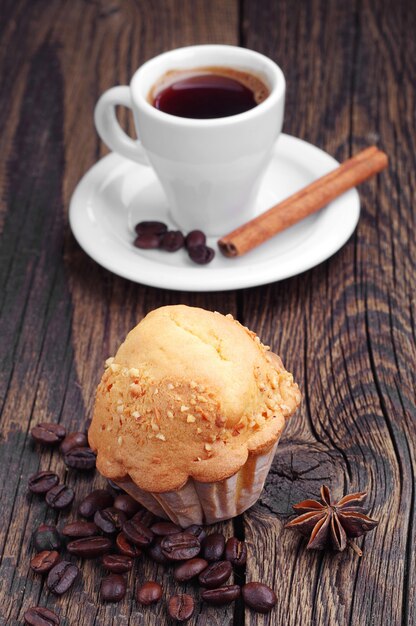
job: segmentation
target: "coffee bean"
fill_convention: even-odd
[[[141,547],[145,547],[151,544],[154,536],[152,532],[134,516],[132,519],[126,521],[123,525],[123,531],[127,538],[135,544]]]
[[[162,552],[161,543],[164,537],[156,537],[154,541],[151,545],[147,550],[147,553],[150,558],[157,563],[164,565],[171,563]]]
[[[113,507],[121,511],[125,514],[127,518],[133,517],[138,511],[142,509],[141,505],[128,494],[121,494],[115,497]]]
[[[115,491],[118,493],[125,493],[124,488],[123,490],[118,484],[113,481],[109,479],[107,479],[107,482],[110,487]]]
[[[130,557],[135,558],[141,555],[141,550],[129,540],[123,532],[122,532],[117,535],[116,540],[116,544],[118,551],[122,554]]]
[[[92,450],[88,447],[76,447],[69,450],[64,456],[64,463],[69,467],[76,469],[85,470],[89,470],[95,468],[96,462],[96,456]]]
[[[215,251],[211,248],[207,246],[203,245],[197,245],[188,249],[188,254],[190,258],[193,262],[201,265],[210,263],[213,259],[215,255]]]
[[[168,604],[168,611],[170,618],[179,622],[183,622],[188,620],[192,615],[194,611],[194,600],[190,595],[186,594],[181,594],[170,597]]]
[[[110,572],[120,574],[125,573],[131,570],[133,565],[133,559],[127,556],[118,554],[108,554],[103,557],[102,562],[103,567]]]
[[[103,555],[107,553],[111,550],[112,544],[111,540],[106,537],[97,536],[93,537],[88,537],[74,540],[67,544],[67,549],[69,553],[84,558],[95,558]]]
[[[153,524],[150,529],[155,535],[164,537],[170,535],[179,533],[183,530],[181,529],[182,528],[171,522],[164,521],[160,521]]]
[[[44,494],[48,491],[53,487],[59,483],[59,479],[57,475],[51,471],[45,470],[47,471],[42,471],[30,477],[28,482],[29,490],[33,493],[40,494]]]
[[[60,620],[58,616],[52,611],[44,607],[30,607],[24,614],[24,618],[26,626],[59,626]]]
[[[88,447],[88,440],[86,434],[82,432],[72,432],[67,434],[65,438],[62,442],[60,446],[60,453],[65,454],[75,447]]]
[[[184,533],[185,532],[192,534],[198,538],[201,544],[202,544],[203,540],[206,538],[207,534],[203,526],[196,524],[194,524],[185,529]]]
[[[241,591],[239,585],[230,585],[212,589],[206,589],[201,592],[201,596],[203,600],[211,604],[218,606],[224,605],[229,603],[237,599],[240,595]]]
[[[45,500],[49,506],[55,509],[61,509],[65,508],[71,504],[74,498],[74,491],[69,486],[62,484],[58,484],[50,489],[46,494]]]
[[[36,529],[33,535],[33,542],[35,549],[39,552],[49,550],[51,551],[60,549],[61,544],[61,540],[58,531],[55,526],[49,525],[42,525],[37,529]]]
[[[228,561],[219,561],[211,564],[199,575],[198,580],[200,585],[204,587],[211,588],[219,587],[228,580],[232,572],[232,564]]]
[[[235,537],[232,537],[227,540],[225,547],[225,559],[230,562],[235,566],[242,566],[246,564],[247,556],[247,548],[245,542],[239,540]]]
[[[161,236],[160,243],[160,248],[168,252],[174,252],[178,250],[184,246],[185,240],[183,233],[180,231],[168,231]]]
[[[223,535],[219,533],[214,533],[207,536],[204,541],[202,546],[203,548],[203,557],[208,561],[217,561],[221,560],[224,552],[225,544],[225,539]]]
[[[46,584],[50,591],[57,595],[61,595],[69,589],[77,577],[79,573],[78,567],[68,561],[62,561],[51,569],[48,575]]]
[[[163,590],[160,584],[156,582],[152,581],[148,581],[142,585],[137,588],[136,594],[136,598],[137,602],[141,604],[146,606],[157,603],[162,597]]]
[[[163,553],[169,561],[178,560],[186,560],[195,557],[200,551],[200,542],[195,536],[184,532],[164,537],[161,543],[161,548]]]
[[[202,231],[198,230],[193,230],[188,233],[185,240],[185,244],[187,249],[189,249],[198,245],[204,245],[205,247],[206,241],[206,237],[204,233]]]
[[[154,249],[159,248],[161,236],[153,233],[140,233],[135,239],[133,243],[134,246],[141,249]]]
[[[94,536],[98,534],[98,528],[95,523],[79,520],[67,523],[61,530],[62,534],[67,537],[82,538]]]
[[[277,599],[275,592],[265,584],[257,582],[251,582],[246,584],[242,588],[242,594],[245,604],[255,611],[262,613],[267,613],[272,610],[276,603]]]
[[[121,530],[124,523],[127,519],[127,516],[121,511],[113,507],[112,507],[97,511],[94,516],[94,521],[98,528],[107,534],[112,534]]]
[[[167,231],[168,229],[167,225],[159,221],[143,221],[135,225],[135,230],[138,235],[143,234],[149,234],[149,233],[153,234],[160,235]]]
[[[30,564],[30,568],[37,573],[46,573],[59,562],[60,557],[59,553],[55,550],[46,550],[39,553],[31,559]]]
[[[107,508],[112,506],[113,502],[113,496],[108,490],[104,489],[98,489],[93,491],[84,498],[79,505],[78,512],[84,517],[88,518],[93,516],[99,510]]]
[[[135,521],[137,521],[148,528],[151,526],[155,519],[155,518],[154,514],[149,511],[148,510],[143,508],[144,509],[139,510],[134,516]]]
[[[102,580],[100,591],[100,596],[103,601],[110,602],[117,602],[121,601],[124,597],[126,593],[126,581],[124,577],[119,574],[112,574]]]
[[[208,567],[208,563],[205,559],[199,558],[193,558],[182,563],[175,568],[174,573],[174,577],[177,582],[186,582],[197,576],[202,572]]]
[[[46,445],[54,445],[62,441],[66,434],[66,429],[62,425],[58,424],[42,422],[36,426],[31,429],[31,434],[35,441],[41,444]]]

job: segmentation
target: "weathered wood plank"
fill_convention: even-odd
[[[300,277],[267,287],[226,294],[175,293],[138,286],[113,276],[89,260],[70,236],[65,218],[70,195],[81,175],[106,151],[93,129],[92,112],[99,93],[114,84],[127,82],[137,65],[162,50],[192,43],[215,42],[236,43],[239,28],[237,3],[170,0],[75,0],[71,2],[3,2],[1,8],[0,86],[1,160],[0,334],[2,341],[0,392],[3,412],[0,445],[0,622],[21,625],[24,608],[38,602],[58,609],[65,626],[167,624],[164,605],[141,611],[132,599],[135,585],[146,577],[164,578],[168,594],[175,589],[169,576],[143,559],[129,577],[129,594],[119,606],[97,606],[101,570],[98,563],[84,564],[82,580],[60,601],[49,595],[38,577],[28,571],[31,532],[39,523],[58,519],[39,499],[27,496],[26,478],[38,469],[52,467],[77,490],[78,500],[92,488],[92,479],[65,472],[57,454],[43,453],[39,459],[26,433],[40,418],[61,421],[71,428],[79,427],[90,413],[93,393],[105,357],[112,353],[127,331],[151,308],[180,301],[232,313],[255,330],[278,351],[301,385],[305,398],[301,412],[291,421],[258,506],[234,525],[237,532],[245,535],[250,548],[246,579],[268,581],[278,592],[278,606],[271,616],[244,615],[246,624],[415,624],[415,406],[415,253],[413,195],[415,187],[415,7],[407,0],[365,1],[353,3],[240,2],[240,42],[268,54],[283,67],[288,83],[285,130],[319,145],[341,159],[366,144],[378,141],[393,159],[390,171],[362,188],[363,213],[357,233],[334,258]],[[345,489],[371,488],[370,504],[380,528],[363,540],[365,556],[306,554],[303,541],[282,527],[294,502],[317,492],[321,481],[330,484],[336,497]],[[199,606],[193,624],[244,624],[242,605],[221,611]],[[126,112],[120,115],[125,126],[131,130],[131,121]],[[223,524],[224,533],[232,534],[233,524]],[[96,476],[93,484],[106,484]],[[60,515],[59,524],[71,515]]]
[[[44,520],[61,523],[72,514],[56,516],[39,499],[27,496],[27,477],[39,468],[55,467],[62,479],[76,488],[78,500],[95,485],[105,484],[98,476],[94,481],[70,472],[67,476],[58,455],[43,452],[39,459],[27,437],[31,425],[41,419],[63,422],[69,429],[78,428],[87,420],[104,359],[114,351],[126,333],[149,310],[163,304],[182,302],[237,313],[234,294],[182,294],[147,288],[124,281],[99,268],[78,248],[68,231],[66,215],[70,195],[82,174],[106,151],[95,133],[92,116],[94,105],[100,93],[113,84],[127,83],[133,72],[144,60],[166,49],[198,42],[237,42],[237,11],[235,3],[161,1],[157,2],[106,0],[51,3],[44,0],[38,2],[2,3],[3,35],[0,62],[5,78],[1,85],[2,154],[6,156],[0,165],[0,185],[2,196],[1,305],[2,366],[0,383],[3,405],[0,474],[0,493],[2,504],[0,586],[0,623],[21,624],[25,608],[39,603],[57,609],[66,625],[166,624],[165,604],[142,611],[133,600],[135,585],[145,577],[163,579],[167,596],[177,590],[168,575],[144,560],[129,577],[129,592],[122,604],[105,606],[96,601],[102,572],[98,563],[84,563],[82,578],[66,596],[58,600],[48,593],[40,578],[29,572],[31,531]],[[231,624],[234,608],[215,610],[198,605],[192,624]],[[221,525],[226,534],[232,535],[232,523]],[[126,112],[121,117],[127,128],[132,127]]]
[[[415,79],[414,8],[408,2],[312,3],[281,2],[270,6],[248,1],[244,3],[245,44],[269,55],[282,65],[288,84],[285,130],[318,144],[341,159],[363,146],[377,141],[391,157],[390,171],[360,188],[363,210],[357,232],[343,250],[321,266],[293,280],[249,291],[242,297],[244,322],[259,329],[264,340],[279,352],[300,383],[305,397],[301,411],[289,424],[260,504],[245,516],[245,535],[255,554],[274,555],[274,560],[256,558],[248,567],[247,578],[275,580],[279,603],[275,615],[260,619],[247,612],[247,624],[355,624],[388,623],[395,626],[414,623],[415,565],[414,561],[415,529],[414,485],[415,479],[415,441],[414,242],[415,217],[410,198],[415,186],[415,108],[413,84]],[[292,504],[309,494],[317,496],[320,481],[332,485],[336,497],[345,490],[370,489],[369,506],[381,526],[363,540],[365,553],[361,560],[354,555],[306,554],[303,540],[282,529]]]

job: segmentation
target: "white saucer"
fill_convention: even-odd
[[[113,153],[101,160],[88,171],[79,183],[71,199],[69,214],[71,228],[80,246],[97,262],[107,269],[125,278],[151,286],[184,291],[217,291],[256,286],[288,278],[315,266],[334,254],[348,239],[356,227],[360,210],[359,196],[355,189],[349,191],[316,214],[297,224],[240,258],[229,259],[222,256],[217,248],[215,238],[208,243],[216,250],[216,256],[208,266],[197,266],[189,260],[184,249],[172,254],[157,250],[140,250],[133,246],[135,224],[143,220],[161,220],[176,228],[169,216],[167,201],[152,168],[137,164]],[[338,166],[338,162],[325,152],[306,142],[283,133],[277,141],[271,163],[263,179],[256,208],[258,214]]]

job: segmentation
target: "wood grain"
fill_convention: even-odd
[[[90,415],[94,391],[106,357],[112,354],[129,329],[154,307],[181,302],[230,313],[252,328],[279,353],[302,387],[304,398],[301,410],[289,423],[258,506],[237,520],[220,526],[224,533],[245,536],[250,550],[245,580],[261,580],[276,588],[278,605],[268,617],[245,611],[241,603],[219,610],[200,604],[190,624],[364,626],[383,623],[392,626],[416,626],[415,510],[416,430],[415,230],[416,148],[415,94],[416,68],[416,8],[409,0],[355,0],[351,3],[319,0],[309,2],[168,0],[39,0],[1,1],[0,92],[0,192],[0,336],[2,340],[0,379],[1,426],[0,441],[0,625],[20,626],[26,607],[40,603],[58,611],[64,626],[145,626],[168,624],[164,604],[143,611],[133,600],[134,586],[148,577],[163,581],[167,594],[177,591],[169,573],[143,558],[129,577],[129,594],[120,605],[102,605],[96,601],[102,572],[98,562],[84,563],[82,579],[61,600],[49,595],[41,579],[29,571],[31,532],[44,520],[61,524],[75,514],[54,514],[37,497],[27,495],[27,478],[38,469],[52,468],[77,491],[77,501],[103,479],[65,471],[59,455],[36,450],[27,434],[39,420],[61,421],[70,429],[80,428]],[[130,283],[103,270],[79,249],[68,229],[67,210],[71,193],[84,172],[107,151],[94,132],[93,107],[101,92],[115,84],[126,84],[137,66],[161,51],[182,45],[204,42],[238,43],[264,52],[280,64],[288,82],[284,131],[318,144],[340,160],[375,142],[390,155],[391,170],[361,188],[362,216],[356,233],[339,253],[318,267],[296,278],[264,287],[228,293],[193,294],[165,291]],[[349,489],[369,489],[369,507],[381,525],[360,542],[365,556],[307,553],[303,539],[282,528],[295,502],[318,493],[321,482],[331,485],[335,497]],[[126,111],[119,114],[124,127],[132,133],[132,121]]]
[[[129,579],[129,593],[121,604],[104,606],[97,601],[102,572],[98,563],[85,562],[82,579],[59,601],[48,593],[40,578],[28,571],[32,530],[45,520],[53,523],[58,519],[39,499],[27,496],[27,478],[39,468],[55,468],[63,479],[76,488],[78,501],[95,485],[104,485],[102,479],[90,480],[64,471],[60,456],[42,452],[40,458],[29,442],[28,429],[39,420],[61,421],[70,429],[80,428],[90,414],[95,387],[108,354],[112,354],[129,329],[153,307],[180,301],[236,314],[236,295],[170,293],[132,284],[107,273],[81,252],[68,231],[66,214],[70,195],[83,173],[106,151],[94,131],[92,113],[99,94],[113,84],[125,83],[142,62],[165,49],[202,41],[237,43],[237,13],[234,4],[191,2],[137,2],[107,1],[50,3],[42,0],[35,5],[27,1],[1,7],[8,20],[4,30],[1,62],[10,73],[10,82],[3,86],[1,103],[5,131],[1,138],[3,153],[8,155],[0,170],[3,221],[1,277],[3,358],[1,374],[2,421],[0,497],[4,507],[1,529],[0,623],[21,624],[25,608],[38,604],[57,609],[65,625],[146,625],[166,623],[165,603],[142,611],[132,599],[135,585],[146,578],[162,579],[167,597],[178,589],[163,569],[143,560]],[[198,604],[191,624],[228,624],[233,620],[233,607],[213,610]],[[223,532],[232,535],[232,523],[222,524]],[[125,113],[121,120],[130,131],[131,123]],[[59,515],[59,527],[69,515]],[[191,593],[198,599],[198,591],[193,587]]]
[[[302,410],[290,423],[259,505],[244,517],[245,538],[266,556],[274,551],[274,559],[255,559],[248,569],[247,578],[275,580],[280,592],[276,615],[260,619],[247,612],[247,624],[415,624],[415,587],[414,580],[415,512],[414,508],[415,442],[414,248],[409,244],[415,218],[410,199],[414,194],[415,148],[414,91],[409,88],[414,74],[415,45],[409,38],[416,14],[408,4],[384,2],[332,3],[316,1],[309,3],[281,2],[265,7],[253,2],[245,2],[245,43],[281,62],[289,84],[285,130],[315,143],[341,159],[375,140],[391,157],[390,171],[361,187],[362,215],[356,234],[335,257],[297,279],[246,292],[243,297],[243,322],[261,329],[263,339],[278,350],[305,392]],[[381,526],[362,541],[365,556],[306,553],[303,539],[282,529],[294,503],[304,498],[306,493],[317,495],[320,481],[332,486],[335,497],[349,490],[369,490],[368,504]]]

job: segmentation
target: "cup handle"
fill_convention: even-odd
[[[100,137],[109,148],[127,158],[144,165],[150,165],[145,151],[139,139],[135,140],[128,136],[120,126],[116,117],[115,106],[120,105],[133,109],[130,87],[126,86],[116,86],[103,93],[97,102],[94,113],[94,118],[96,129]]]

